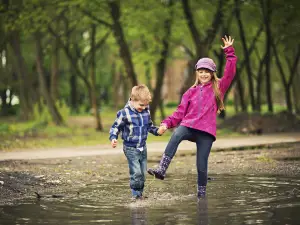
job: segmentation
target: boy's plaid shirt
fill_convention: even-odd
[[[145,147],[147,138],[149,132],[157,136],[159,135],[157,132],[158,128],[154,126],[150,116],[150,112],[148,107],[141,112],[139,112],[131,106],[128,102],[124,108],[117,113],[117,117],[112,126],[110,130],[110,140],[114,139],[118,139],[118,133],[123,132],[121,136],[124,141],[124,145],[130,147],[136,147],[134,148]]]

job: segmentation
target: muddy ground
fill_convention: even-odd
[[[54,198],[63,196],[80,194],[81,190],[89,185],[110,183],[128,179],[128,166],[124,154],[116,155],[55,159],[7,161],[0,161],[0,204],[12,204],[16,203],[23,198],[36,198],[35,192],[39,193],[42,197],[49,197]],[[293,144],[275,145],[268,148],[258,149],[218,151],[212,151],[209,160],[209,177],[213,178],[216,174],[272,176],[278,175],[283,176],[296,177],[300,178],[300,143],[291,143]],[[172,174],[177,173],[194,178],[196,183],[195,151],[178,151],[168,171],[166,179],[172,179]],[[148,153],[148,167],[152,167],[159,162],[161,154],[153,153]],[[148,181],[145,185],[150,184],[153,178],[147,174]],[[130,199],[129,187],[126,191]]]

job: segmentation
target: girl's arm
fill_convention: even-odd
[[[165,124],[168,129],[175,127],[181,122],[185,115],[188,108],[189,100],[190,89],[184,93],[182,97],[181,102],[174,113],[161,122],[161,124]]]
[[[220,89],[223,95],[224,94],[225,94],[234,78],[236,73],[236,67],[237,57],[235,54],[234,49],[232,46],[228,46],[230,47],[224,48],[224,50],[226,57],[226,63],[224,71],[224,74],[220,81]]]
[[[117,117],[114,122],[110,130],[110,135],[109,139],[111,140],[116,139],[116,140],[118,139],[118,135],[119,133],[123,128],[125,123],[124,120],[125,117],[122,114],[122,110],[120,110],[119,112],[118,110]]]

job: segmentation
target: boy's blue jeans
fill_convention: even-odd
[[[197,148],[197,158],[196,158],[198,177],[198,185],[201,186],[206,186],[207,182],[207,177],[208,159],[212,145],[215,139],[212,135],[202,131],[191,128],[190,128],[183,126],[179,126],[173,133],[173,134],[165,150],[164,154],[171,158],[171,160],[174,156],[176,152],[181,141],[186,140],[196,142]]]
[[[133,197],[138,197],[142,196],[143,190],[144,190],[145,176],[147,168],[147,150],[146,146],[145,146],[143,151],[141,151],[136,148],[132,147],[128,147],[124,145],[123,150],[128,162],[130,177],[130,189],[131,187]]]

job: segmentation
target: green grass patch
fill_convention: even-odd
[[[64,127],[58,127],[51,123],[46,124],[40,121],[36,122],[32,121],[26,122],[20,122],[15,117],[5,118],[0,118],[0,150],[26,149],[50,147],[77,146],[82,146],[102,144],[110,144],[108,137],[109,130],[115,119],[118,109],[114,109],[106,107],[101,108],[101,118],[104,129],[104,132],[97,132],[94,128],[95,124],[93,116],[89,114],[73,115],[68,117],[68,125]],[[172,134],[173,130],[169,130],[162,136],[156,136],[149,134],[148,142],[152,142],[169,141]],[[241,134],[235,133],[228,129],[217,129],[217,138],[232,136],[241,136]],[[177,109],[173,105],[165,108],[165,112],[166,116],[170,115]],[[227,106],[226,109],[228,117],[235,114],[233,106]],[[155,123],[158,127],[161,121],[161,116],[159,110],[157,112]],[[282,106],[274,105],[275,112],[280,112],[283,108]],[[263,113],[267,113],[267,108],[264,104],[263,109]],[[221,122],[218,118],[218,124]]]
[[[258,156],[257,159],[257,161],[265,163],[274,163],[275,161],[273,159],[266,156]]]

